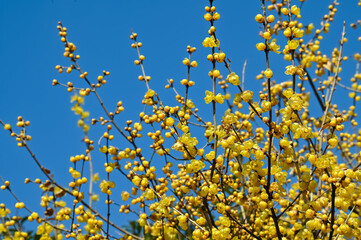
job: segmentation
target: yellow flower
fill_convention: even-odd
[[[255,16],[255,20],[259,23],[260,23],[264,22],[264,18],[262,14],[258,14]]]
[[[5,232],[7,231],[4,225],[5,224],[0,224],[0,233]]]
[[[152,190],[148,188],[143,194],[143,195],[146,199],[147,200],[153,200],[155,198],[155,194],[154,194],[153,190]]]
[[[151,89],[149,89],[145,95],[144,98],[150,98],[154,96],[155,95],[155,91]]]
[[[190,161],[192,162],[186,165],[186,169],[187,173],[193,173],[197,172],[203,168],[205,167],[205,165],[202,161],[193,159],[193,160]]]
[[[95,182],[95,183],[100,180],[99,173],[95,173],[93,176],[93,182]]]
[[[76,113],[74,114],[80,115],[83,111],[82,107],[77,104],[75,105],[70,109]]]
[[[327,168],[330,164],[330,157],[329,159],[328,155],[320,155],[322,156],[318,159],[317,160],[315,163],[316,167],[318,168],[323,169]]]
[[[83,129],[84,132],[87,133],[89,131],[90,127],[88,124],[84,124]]]
[[[45,223],[41,225],[38,225],[37,229],[37,233],[35,234],[40,235],[45,234],[43,235],[49,234],[53,231],[53,227],[48,224]]]
[[[127,191],[123,191],[121,194],[122,199],[123,201],[127,201],[130,195],[129,194]]]
[[[230,110],[226,110],[224,115],[223,118],[222,118],[225,123],[232,124],[236,122],[237,120],[236,116],[232,113],[231,114]]]
[[[213,93],[207,90],[205,93],[206,93],[206,97],[204,99],[206,103],[207,104],[208,104],[213,100],[214,100],[215,97]]]
[[[303,101],[301,97],[296,94],[293,94],[289,99],[289,104],[291,107],[293,109],[298,111],[302,109],[303,107]]]
[[[269,31],[267,31],[263,33],[262,37],[267,40],[270,40],[272,36],[272,33]]]
[[[282,94],[287,98],[290,98],[292,96],[293,92],[294,91],[290,88],[287,88],[289,89],[284,90]]]
[[[55,206],[60,207],[65,207],[66,206],[66,202],[64,201],[56,201],[55,204]]]
[[[310,23],[306,28],[306,33],[305,31],[306,35],[312,34],[311,33],[314,28],[314,27],[313,23]]]
[[[303,68],[301,67],[297,67],[296,69],[296,73],[299,77],[299,78],[303,80],[304,78],[305,72]]]
[[[104,145],[103,147],[99,148],[99,151],[103,153],[107,153],[108,150],[106,146]]]
[[[292,32],[290,27],[289,27],[285,29],[283,33],[284,33],[284,36],[288,38],[292,36]]]
[[[198,141],[196,137],[191,137],[190,133],[184,133],[181,138],[180,141],[185,144],[185,145],[189,147],[193,147],[198,144]]]
[[[214,53],[213,57],[217,62],[222,63],[226,57],[225,53],[221,52],[222,53]],[[211,54],[209,58],[211,58],[212,55]]]
[[[268,68],[264,71],[264,74],[267,79],[268,78],[272,78],[273,74],[272,70]]]
[[[215,157],[215,152],[214,151],[210,151],[207,155],[206,153],[206,159],[210,160],[210,161],[214,159]]]
[[[108,153],[112,155],[116,155],[118,150],[114,147],[113,146],[109,146],[108,151]]]
[[[278,54],[281,52],[277,50],[281,49],[280,48],[280,45],[278,45],[276,44],[277,40],[278,39],[273,39],[269,44],[267,41],[267,45],[269,46],[270,51],[272,51]]]
[[[292,30],[293,35],[295,38],[299,38],[303,37],[304,30],[298,29],[300,28],[293,27]]]
[[[84,121],[81,119],[79,119],[78,122],[78,127],[80,127],[84,125]]]
[[[263,43],[257,43],[256,46],[257,50],[262,51],[265,49],[266,49],[266,45]]]
[[[297,40],[290,40],[290,42],[289,40],[287,44],[289,47],[289,49],[293,50],[297,49],[297,48],[299,45],[299,41]]]
[[[82,119],[89,117],[89,112],[86,111],[81,113],[81,118],[84,118]]]
[[[252,102],[253,94],[253,92],[249,90],[247,90],[243,92],[242,95],[242,99],[246,102]]]
[[[206,37],[203,42],[204,43],[202,43],[204,47],[217,47],[221,44],[220,43],[218,39],[217,40],[213,37],[215,36],[210,36],[212,37]]]
[[[297,68],[295,66],[291,65],[287,66],[286,65],[286,69],[285,74],[288,75],[294,75],[296,72]]]
[[[188,108],[192,109],[193,107],[194,109],[195,105],[192,101],[191,99],[187,99],[187,104],[186,104]]]
[[[71,103],[77,101],[78,95],[76,94],[72,96],[71,97]]]
[[[6,208],[0,208],[0,216],[3,217],[4,217],[8,214],[10,214],[10,210]]]
[[[210,38],[208,37],[207,37],[203,40],[202,45],[205,47],[209,47],[210,43],[208,42],[210,42]]]
[[[95,194],[94,193],[91,197],[91,199],[95,202],[99,201],[99,195]]]
[[[174,123],[174,119],[170,117],[166,119],[165,122],[166,126],[172,126]]]
[[[261,105],[262,108],[264,112],[270,111],[272,107],[272,106],[271,102],[267,101],[263,101]]]
[[[220,19],[220,14],[216,12],[215,12],[213,16],[213,19],[216,20]]]
[[[233,85],[239,85],[240,83],[239,76],[233,72],[231,72],[227,77],[227,81],[231,83]]]
[[[224,96],[219,93],[215,96],[215,101],[220,104],[223,104],[224,100]]]
[[[212,19],[212,18],[211,14],[207,13],[204,15],[204,19],[207,21],[211,21]]]
[[[218,78],[220,75],[220,71],[216,69],[214,70],[213,70],[208,74],[212,77]]]
[[[100,187],[102,192],[105,193],[112,193],[108,191],[110,188],[114,188],[115,187],[115,183],[113,182],[108,181],[104,180],[100,183],[99,187]],[[134,180],[135,181],[139,179],[139,183],[141,179],[137,176],[135,176],[132,181],[134,184]]]
[[[295,74],[299,76],[300,79],[303,79],[303,77],[305,74],[304,69],[302,67],[298,67],[291,65],[287,66],[286,65],[286,69],[285,74],[288,75],[295,75]]]
[[[295,5],[294,4],[291,8],[291,13],[294,15],[299,15],[300,13],[300,8],[299,8]]]

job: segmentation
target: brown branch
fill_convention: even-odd
[[[23,142],[24,146],[27,150],[40,169],[43,173],[50,181],[53,184],[61,189],[65,192],[72,196],[73,196],[72,192],[62,186],[55,181],[48,173],[46,168],[42,166],[38,160],[35,155],[28,146],[24,140]],[[80,202],[87,208],[97,216],[107,223],[111,226],[123,233],[133,237],[135,239],[139,240],[143,240],[143,238],[136,236],[122,228],[119,227],[110,221],[109,221],[95,210],[88,205],[85,201],[81,200]]]
[[[272,151],[273,132],[272,125],[272,105],[269,111],[269,119],[268,123],[269,129],[268,128],[269,140],[268,153],[267,160],[268,158],[267,175],[267,182],[266,189],[268,196],[268,200],[273,202],[272,198],[272,194],[270,189],[271,183],[271,169],[272,165],[271,161]],[[282,234],[280,230],[277,217],[275,211],[273,207],[271,207],[272,218],[274,222],[277,234],[278,240],[282,240]],[[266,31],[267,23],[265,1],[266,0],[261,0],[262,4],[262,8],[264,20],[264,28]],[[272,103],[271,88],[271,78],[267,78],[268,97],[268,101]],[[266,64],[268,69],[270,68],[269,59],[269,51],[270,51],[266,41],[265,39],[266,49],[264,50],[266,59]]]

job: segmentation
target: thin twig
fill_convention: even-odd
[[[248,60],[246,59],[243,66],[242,75],[242,82],[241,83],[242,89],[244,89],[245,77],[245,72]]]

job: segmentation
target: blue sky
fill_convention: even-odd
[[[46,168],[52,169],[56,179],[66,184],[70,156],[83,153],[82,132],[76,125],[77,117],[71,112],[70,95],[65,88],[53,87],[51,83],[54,78],[64,83],[71,81],[75,84],[81,84],[77,74],[58,74],[55,65],[69,65],[68,60],[63,57],[63,47],[58,35],[57,22],[61,21],[68,29],[69,40],[75,44],[81,57],[79,63],[83,70],[88,72],[90,79],[94,79],[105,70],[110,71],[107,85],[99,91],[106,104],[115,108],[116,102],[122,100],[126,111],[118,119],[122,126],[129,119],[136,119],[143,107],[141,100],[146,90],[144,83],[139,81],[140,68],[132,63],[136,58],[136,51],[130,47],[131,42],[129,38],[131,29],[138,33],[139,39],[143,44],[141,51],[146,56],[145,65],[146,74],[151,76],[151,88],[157,90],[162,98],[175,105],[173,92],[163,89],[167,79],[173,78],[178,81],[186,77],[186,69],[181,60],[187,57],[186,48],[187,44],[198,48],[192,58],[198,61],[199,66],[191,71],[191,79],[197,84],[189,93],[196,103],[202,103],[205,90],[211,87],[207,74],[212,65],[205,59],[210,50],[202,47],[202,41],[207,35],[209,23],[204,20],[204,7],[209,2],[192,0],[174,1],[165,0],[153,1],[140,0],[136,1],[67,1],[50,0],[32,1],[0,1],[0,54],[1,90],[0,97],[0,119],[15,126],[17,115],[31,121],[29,133],[34,138],[29,145]],[[245,60],[247,61],[245,88],[255,90],[259,89],[260,82],[255,82],[255,76],[266,67],[263,54],[256,50],[255,44],[261,40],[259,36],[260,25],[254,21],[254,16],[261,12],[260,1],[218,0],[214,3],[222,18],[215,24],[222,49],[232,61],[232,70],[240,74]],[[7,132],[0,130],[0,176],[10,181],[17,195],[35,209],[39,209],[38,200],[32,198],[34,192],[38,191],[36,186],[24,186],[23,181],[25,177],[34,178],[39,177],[44,178],[26,151],[17,147],[14,139],[10,138]],[[354,42],[361,32],[348,28],[349,24],[356,21],[360,16],[356,0],[343,1],[330,31],[322,48],[327,54],[336,46],[342,30],[342,19],[347,21],[347,37]],[[301,12],[304,25],[313,22],[317,28],[323,15],[327,13],[327,7],[332,1],[309,0],[305,2]],[[85,109],[90,111],[91,117],[104,116],[93,95],[86,99]],[[271,66],[279,75],[275,77],[276,81],[283,81],[284,63],[277,65],[280,56],[271,55]],[[91,129],[90,137],[97,141],[102,129],[98,126]],[[8,202],[9,194],[0,191],[0,202]],[[351,54],[355,48],[345,45],[345,55]],[[100,157],[96,161],[96,166],[101,166],[105,160]],[[355,70],[352,63],[349,67],[351,73]],[[344,96],[343,94],[335,94],[336,99]],[[355,47],[361,49],[359,41]],[[178,83],[179,91],[183,91]]]

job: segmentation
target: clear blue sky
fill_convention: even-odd
[[[152,76],[151,87],[174,104],[173,92],[163,90],[167,79],[172,78],[178,81],[186,76],[186,69],[181,62],[187,56],[186,49],[187,44],[198,48],[193,59],[198,61],[199,66],[191,72],[191,79],[197,83],[190,93],[196,103],[202,103],[204,95],[204,90],[210,87],[207,75],[212,65],[205,59],[210,50],[202,47],[202,41],[207,35],[209,23],[204,20],[204,7],[209,2],[192,0],[174,1],[165,0],[153,1],[140,0],[136,1],[44,0],[36,1],[13,0],[15,1],[0,1],[0,54],[1,87],[0,92],[0,120],[15,125],[17,116],[21,115],[32,122],[28,133],[33,137],[30,146],[45,167],[52,169],[56,180],[66,184],[68,179],[69,156],[83,153],[82,133],[76,124],[78,118],[71,112],[70,95],[64,88],[51,86],[51,81],[55,78],[64,83],[71,81],[77,84],[80,80],[77,74],[58,74],[55,65],[69,65],[68,60],[63,57],[63,45],[60,41],[56,27],[59,20],[68,28],[68,39],[75,44],[81,57],[80,66],[89,73],[90,79],[94,79],[105,70],[110,71],[107,85],[99,91],[105,103],[113,109],[118,100],[123,100],[126,112],[118,118],[121,126],[128,119],[134,119],[143,108],[141,100],[146,90],[144,83],[139,81],[140,68],[132,63],[136,57],[136,51],[130,47],[131,42],[129,36],[132,29],[138,33],[139,39],[143,44],[142,52],[146,57],[145,66],[146,74]],[[214,3],[222,18],[215,23],[222,49],[232,61],[232,70],[240,74],[245,60],[248,60],[245,88],[257,90],[260,82],[255,82],[255,77],[265,66],[264,55],[256,50],[255,44],[261,40],[257,33],[261,30],[259,24],[254,21],[254,16],[261,12],[260,1],[218,0]],[[38,210],[40,193],[35,185],[23,186],[24,177],[45,179],[25,150],[17,148],[15,140],[9,137],[6,131],[0,130],[0,175],[11,182],[16,194],[33,208]],[[342,20],[346,20],[347,26],[361,17],[360,10],[356,0],[342,1],[330,32],[326,37],[322,50],[328,53],[336,46],[341,35]],[[304,25],[313,22],[317,28],[321,19],[327,12],[327,6],[333,1],[319,0],[310,0],[305,2],[301,12]],[[104,116],[94,96],[86,98],[85,109],[89,110],[92,117]],[[275,76],[276,81],[284,80],[283,67],[277,65],[277,57],[273,54],[271,58],[271,67],[280,74]],[[361,35],[359,30],[355,31],[347,27],[347,37],[352,40]],[[97,141],[101,130],[99,126],[91,129],[90,137]],[[11,202],[9,193],[0,192],[0,202]],[[100,167],[104,163],[104,158],[98,157],[95,164]],[[345,50],[346,55],[356,49],[346,45]],[[353,63],[349,70],[354,71]],[[34,199],[34,192],[39,193]],[[360,42],[356,47],[360,50]],[[338,98],[344,96],[336,94]]]

